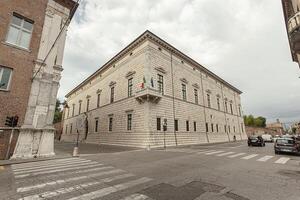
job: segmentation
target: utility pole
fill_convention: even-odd
[[[8,116],[6,117],[6,121],[5,125],[11,127],[12,127],[10,136],[7,150],[6,155],[6,159],[9,159],[9,156],[11,147],[11,143],[13,138],[14,132],[15,127],[17,126],[19,117],[18,116],[14,116],[10,117]]]

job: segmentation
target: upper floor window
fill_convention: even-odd
[[[132,114],[130,113],[128,114],[127,115],[127,129],[128,131],[132,130]]]
[[[113,103],[114,101],[114,87],[111,87],[111,92],[110,103]]]
[[[79,105],[78,114],[81,114],[81,111],[82,101],[79,101]]]
[[[217,98],[217,102],[218,110],[220,110],[220,98]]]
[[[33,21],[25,18],[15,13],[14,13],[10,24],[7,36],[6,42],[7,42],[14,45],[19,46],[23,48],[29,49],[33,26]]]
[[[87,100],[86,109],[87,113],[89,111],[89,107],[90,99],[88,98]]]
[[[225,101],[225,112],[228,113],[227,101]]]
[[[128,97],[132,96],[133,84],[132,80],[133,82],[133,78],[129,78],[131,79],[128,79]]]
[[[199,90],[195,89],[194,90],[195,104],[198,104],[198,91]]]
[[[72,104],[72,118],[74,116],[75,112],[75,104]]]
[[[97,96],[97,108],[101,107],[100,106],[100,93],[98,93]]]
[[[241,106],[238,107],[239,112],[239,116],[241,116]]]
[[[186,90],[186,85],[184,84],[182,84],[182,96],[184,101],[188,100],[187,99]]]
[[[231,102],[230,104],[230,109],[232,115],[233,113],[233,107]]]
[[[157,75],[158,77],[158,82],[157,80],[158,86],[158,91],[162,94],[164,94],[164,89],[163,76],[159,74]]]
[[[207,94],[207,99],[208,107],[210,108],[211,107],[210,94]]]
[[[9,87],[11,79],[12,69],[0,66],[0,90],[9,90]]]

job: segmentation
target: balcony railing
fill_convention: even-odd
[[[300,24],[300,12],[297,12],[295,15],[288,20],[288,30],[289,34],[291,34],[296,30],[299,28]]]
[[[146,102],[144,101],[148,101],[151,102],[156,103],[161,99],[162,95],[158,90],[148,87],[141,89],[140,91],[136,92],[135,98],[141,103]]]

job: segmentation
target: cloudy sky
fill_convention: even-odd
[[[274,121],[277,117],[286,122],[300,120],[300,71],[296,63],[292,62],[287,39],[286,31],[284,25],[281,1],[277,0],[142,0],[82,0],[79,8],[69,28],[64,60],[64,71],[58,98],[63,99],[65,94],[77,85],[147,29],[159,36],[244,92],[242,96],[243,108],[245,114],[261,115],[267,117],[269,121]]]

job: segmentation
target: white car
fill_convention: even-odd
[[[263,138],[265,142],[273,142],[273,138],[272,135],[268,134],[262,134],[262,138]]]

